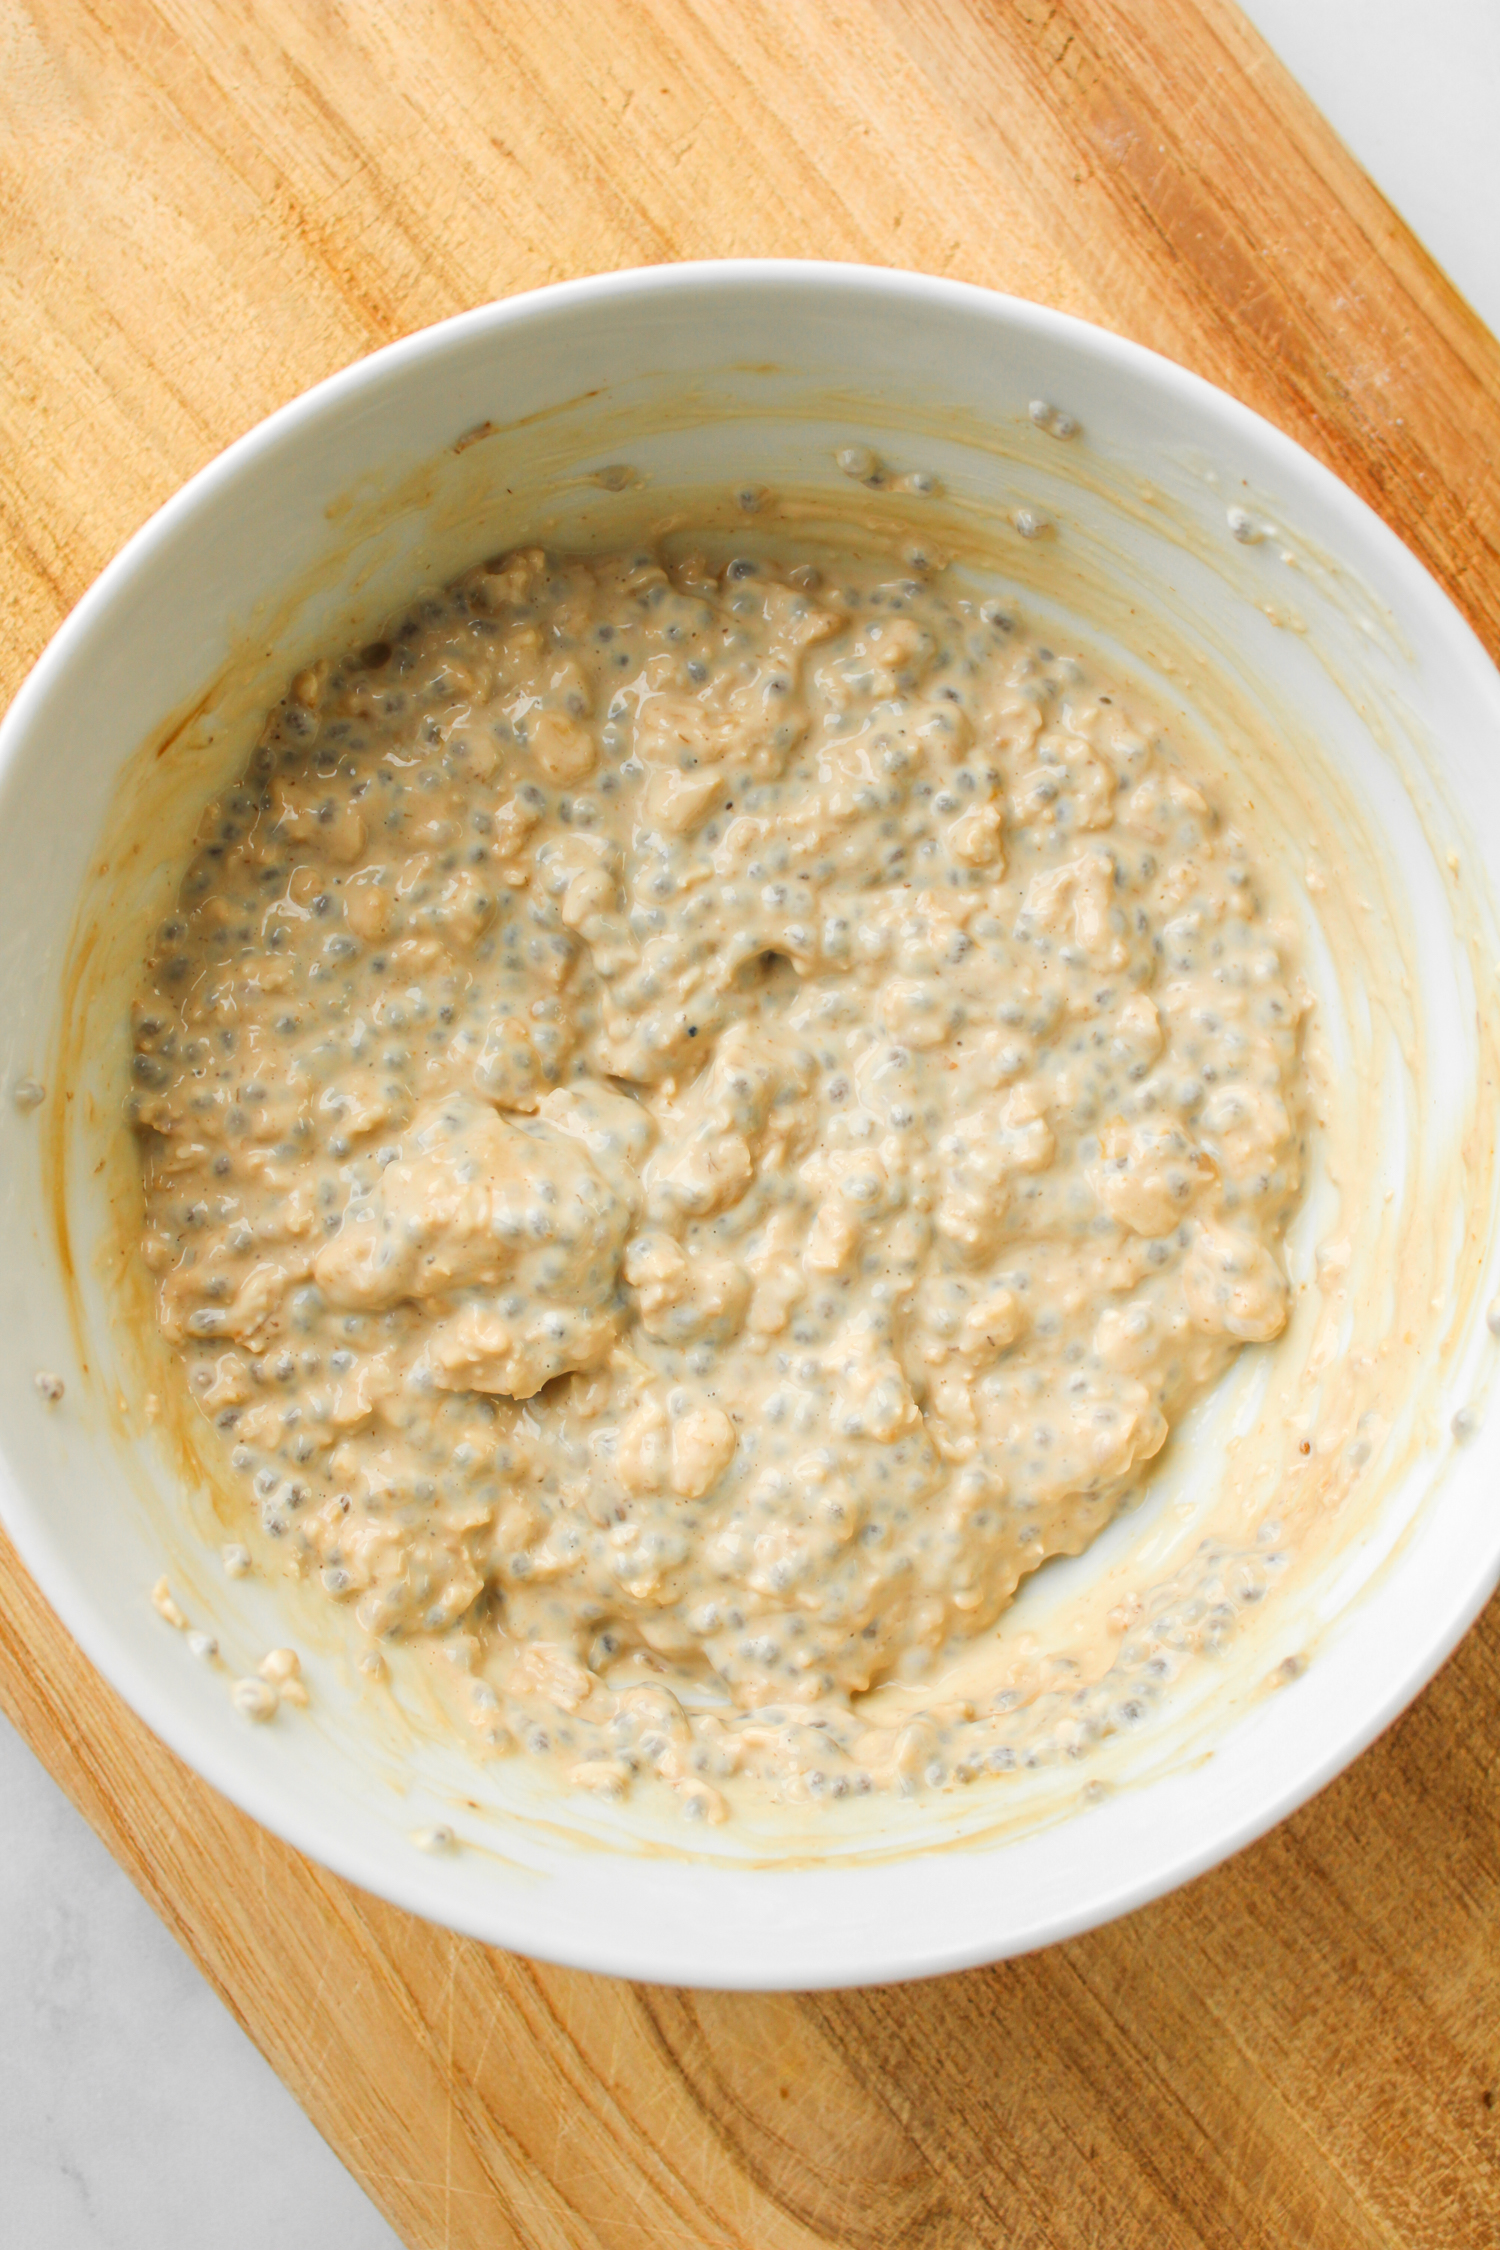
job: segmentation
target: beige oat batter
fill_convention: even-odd
[[[135,1015],[135,1113],[161,1326],[261,1517],[372,1636],[435,1636],[457,1657],[476,1725],[613,1794],[654,1773],[712,1816],[742,1783],[833,1796],[960,1764],[1014,1763],[982,1709],[885,1731],[860,1718],[860,1698],[886,1681],[919,1684],[943,1654],[992,1628],[1026,1571],[1084,1547],[1137,1489],[1174,1422],[1243,1344],[1276,1336],[1287,1318],[1279,1245],[1301,1178],[1300,984],[1246,845],[1176,762],[1160,714],[993,603],[851,558],[820,570],[755,555],[559,559],[524,550],[421,602],[391,639],[301,673],[270,720],[243,783],[211,806]]]

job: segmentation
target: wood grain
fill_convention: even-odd
[[[1500,352],[1238,16],[1218,0],[509,0],[254,0],[0,0],[0,689],[7,694],[117,544],[191,471],[274,406],[371,346],[470,304],[570,273],[688,256],[841,256],[948,273],[1047,300],[1149,342],[1233,389],[1321,454],[1395,524],[1500,651]],[[1122,1924],[1025,1962],[916,1987],[812,1998],[680,1995],[543,1969],[448,1936],[370,1900],[275,1843],[177,1765],[95,1676],[0,1546],[0,1700],[410,2244],[424,2246],[1003,2250],[1464,2250],[1500,2240],[1500,1871],[1500,1611],[1493,1609],[1411,1713],[1331,1791],[1234,1864]]]

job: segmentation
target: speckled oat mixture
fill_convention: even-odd
[[[1015,1762],[1008,1698],[882,1728],[859,1715],[866,1690],[926,1678],[945,1653],[992,1628],[1027,1571],[1085,1546],[1138,1489],[1173,1424],[1244,1343],[1276,1336],[1288,1307],[1278,1248],[1301,1177],[1300,1010],[1285,931],[1269,924],[1248,847],[1174,758],[1159,714],[995,605],[852,558],[824,568],[642,552],[588,561],[523,550],[420,602],[390,640],[303,671],[271,717],[243,782],[206,809],[175,917],[159,930],[135,1017],[135,1118],[161,1327],[261,1522],[370,1636],[435,1636],[449,1648],[481,1739],[531,1748],[581,1784],[619,1795],[654,1774],[712,1818],[745,1786],[814,1797]]]

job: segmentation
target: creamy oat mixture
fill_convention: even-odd
[[[301,672],[270,719],[243,781],[206,809],[175,914],[158,932],[135,1017],[135,1118],[161,1327],[267,1534],[371,1635],[441,1643],[481,1740],[528,1749],[609,1794],[655,1775],[714,1817],[742,1783],[819,1796],[1014,1762],[1013,1691],[890,1726],[870,1721],[869,1690],[922,1684],[944,1657],[992,1629],[1027,1571],[1084,1547],[1138,1489],[1173,1424],[1242,1346],[1278,1335],[1289,1301],[1278,1248],[1301,1178],[1300,1002],[1285,929],[1270,923],[1248,846],[1175,758],[1160,713],[993,602],[854,558],[813,565],[649,551],[587,561],[522,550],[421,601],[389,639]],[[1232,1560],[1193,1599],[1233,1609]]]

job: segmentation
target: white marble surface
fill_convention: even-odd
[[[0,1802],[6,1806],[6,1846],[0,1853],[0,2240],[21,2250],[270,2250],[395,2250],[397,2239],[342,2168],[211,1991],[18,1738],[0,1721]],[[1248,13],[1492,327],[1500,328],[1500,135],[1500,4],[1491,0],[1248,0]]]
[[[274,2250],[397,2250],[399,2240],[332,2153],[199,1973],[14,1731],[0,1720],[0,1801],[6,1808],[4,1849],[0,1849],[0,2242],[9,2250]]]

